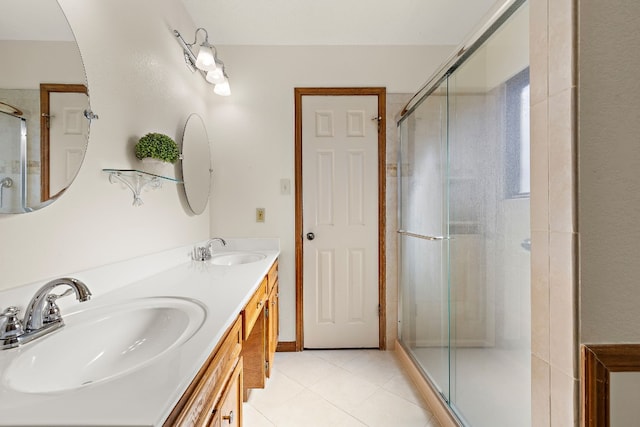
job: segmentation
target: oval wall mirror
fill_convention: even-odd
[[[75,178],[85,155],[90,122],[84,111],[90,111],[85,70],[75,38],[64,14],[56,0],[0,0],[0,57],[3,61],[0,76],[0,157],[0,213],[16,214],[30,212],[48,205],[62,194]]]
[[[196,214],[201,214],[206,207],[209,198],[211,183],[211,158],[209,140],[203,120],[199,115],[192,113],[188,118],[184,130],[182,142],[182,171],[185,193],[190,209]]]

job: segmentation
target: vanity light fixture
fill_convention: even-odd
[[[215,85],[214,90],[215,93],[222,96],[229,96],[231,92],[224,64],[217,56],[217,51],[215,47],[208,42],[208,34],[205,28],[196,28],[194,43],[187,43],[178,31],[174,29],[174,33],[183,49],[184,58],[187,65],[192,72],[199,71],[206,81]],[[204,40],[198,46],[197,56],[191,48],[197,44],[198,34],[200,31],[204,32]]]

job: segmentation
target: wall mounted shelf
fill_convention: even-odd
[[[140,206],[144,203],[141,198],[141,194],[144,189],[149,189],[154,190],[162,187],[164,182],[171,182],[177,184],[179,184],[183,182],[175,178],[157,175],[142,171],[133,169],[103,169],[103,171],[109,174],[109,179],[110,183],[114,183],[119,182],[124,184],[132,191],[134,199],[133,202],[133,206]]]

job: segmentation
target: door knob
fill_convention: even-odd
[[[306,238],[309,240],[314,240],[315,238],[315,234],[311,232],[310,232],[306,234]]]

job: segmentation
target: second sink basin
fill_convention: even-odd
[[[260,261],[267,257],[263,254],[259,253],[247,252],[227,252],[229,253],[214,254],[211,260],[212,264],[217,265],[229,266],[233,265],[242,264],[246,264],[255,262]]]
[[[15,390],[28,393],[44,393],[70,390],[112,379],[145,366],[165,353],[188,340],[201,326],[205,318],[205,309],[199,303],[187,299],[168,297],[150,297],[83,311],[68,316],[67,325],[56,332],[24,346],[2,376],[5,384]]]

